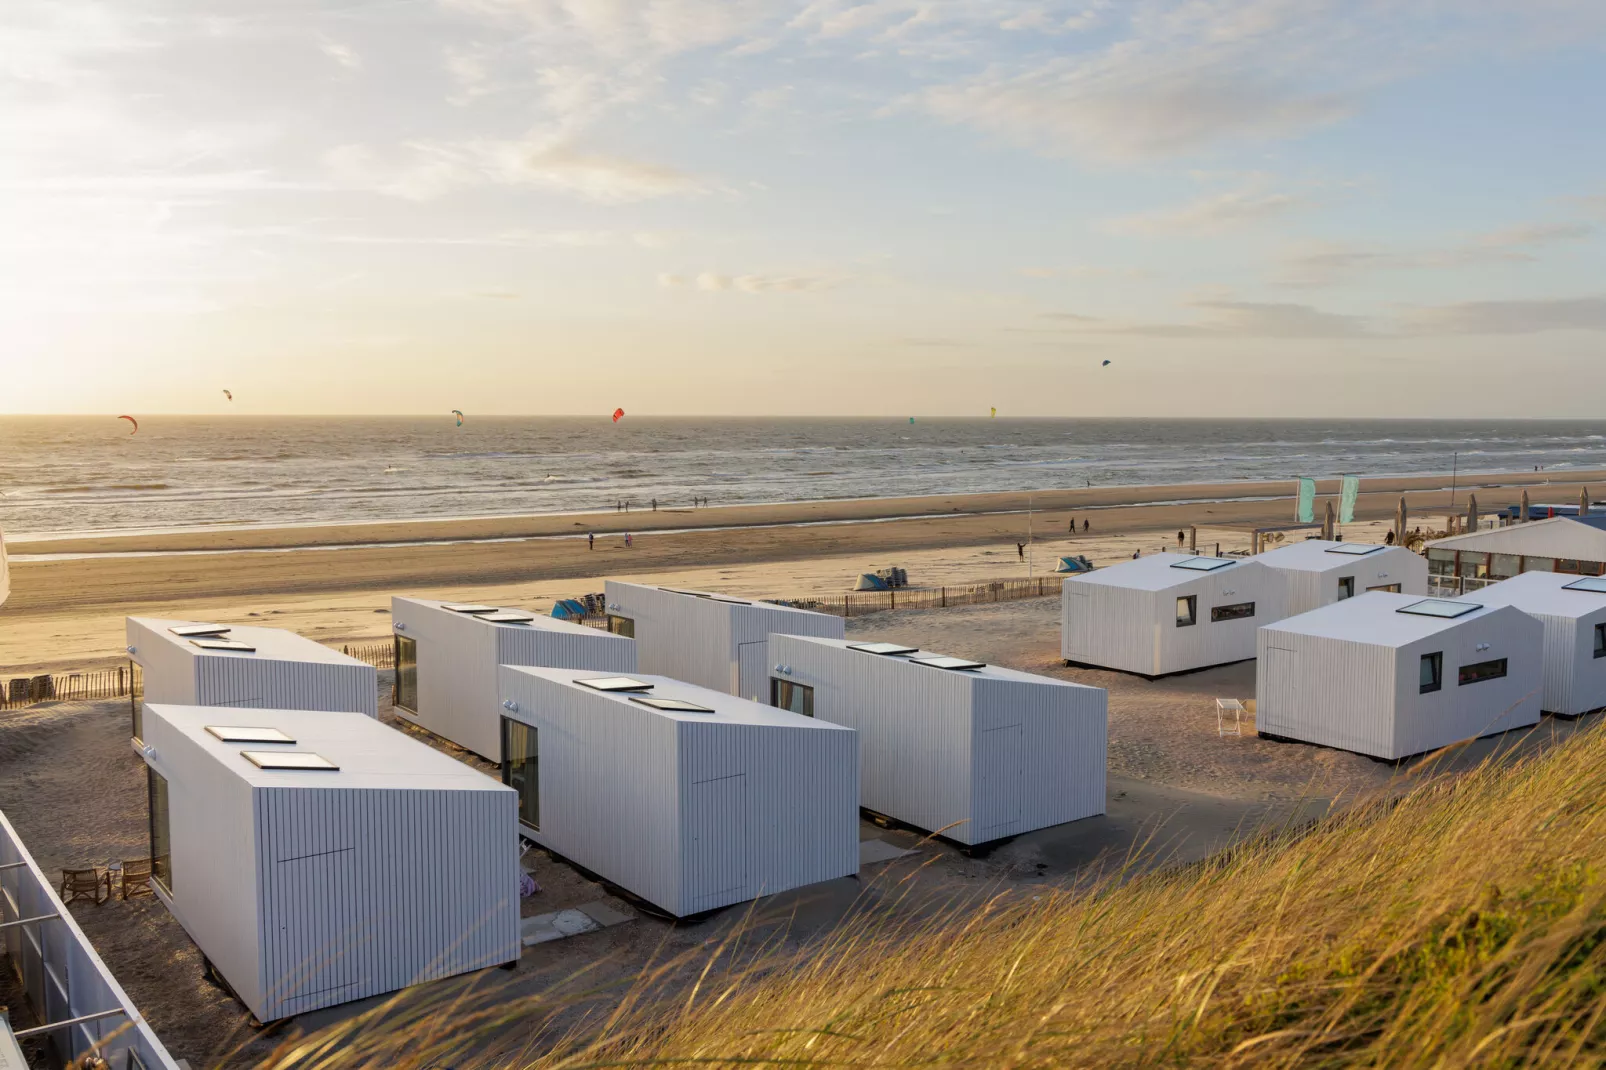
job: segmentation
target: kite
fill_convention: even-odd
[[[908,418],[908,422],[911,424],[915,424],[915,418],[912,416]]]
[[[464,421],[464,415],[461,410],[454,410],[456,409],[450,411],[456,416],[456,426],[461,427]]]
[[[1112,362],[1107,359],[1103,361],[1101,366],[1108,367]]]
[[[232,402],[232,392],[228,389],[223,389],[222,392],[225,395],[226,399]]]
[[[617,424],[619,420],[626,414],[622,408],[616,408],[612,415],[612,421]]]
[[[120,415],[118,419],[128,420],[133,425],[133,429],[130,433],[130,435],[137,433],[139,426],[137,420],[131,416],[127,415]]]
[[[990,418],[996,418],[996,407],[990,407]]]

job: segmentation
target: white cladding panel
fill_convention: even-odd
[[[1374,589],[1397,584],[1403,594],[1426,595],[1428,572],[1426,558],[1401,546],[1385,547],[1363,555],[1334,554],[1324,549],[1339,543],[1310,540],[1320,546],[1297,545],[1282,547],[1256,556],[1255,561],[1269,568],[1282,584],[1284,616],[1293,616],[1339,601],[1339,583],[1344,578],[1353,579],[1353,595],[1358,596]],[[1282,563],[1290,551],[1299,553],[1299,567],[1286,566]]]
[[[1178,583],[1161,589],[1123,586],[1116,575],[1122,564],[1084,576],[1067,576],[1062,589],[1062,656],[1068,661],[1157,676],[1255,658],[1257,627],[1284,617],[1281,584],[1269,569],[1255,561],[1242,561],[1213,572],[1192,573],[1177,568]],[[1254,616],[1215,623],[1211,620],[1212,608],[1246,602],[1255,603]],[[1196,598],[1196,624],[1177,626],[1177,600],[1189,596]]]
[[[154,622],[129,616],[125,622],[125,634],[130,658],[141,667],[143,699],[144,703],[198,704],[197,675],[196,661],[183,649],[169,640],[173,637]]]
[[[976,672],[950,671],[913,664],[903,657],[874,655],[850,649],[845,641],[774,635],[769,640],[770,663],[785,667],[775,678],[813,688],[814,717],[853,728],[859,735],[861,805],[968,845],[1104,813],[1108,699],[1105,690],[990,668]]]
[[[540,829],[525,831],[535,841],[679,917],[858,871],[857,739],[852,732],[817,726],[800,717],[764,715],[777,723],[746,723],[722,713],[668,717],[621,697],[594,692],[568,682],[576,675],[558,670],[502,668],[500,693],[518,707],[502,715],[537,727]],[[658,694],[690,699],[718,709],[744,701],[645,675]]]
[[[688,594],[657,587],[608,580],[606,584],[607,612],[633,620],[639,670],[752,699],[759,659],[758,648],[747,644],[763,643],[770,633],[840,638],[845,634],[842,617],[776,606]],[[749,671],[743,676],[744,652]]]
[[[1537,723],[1540,708],[1542,627],[1535,619],[1507,606],[1453,622],[1430,635],[1395,645],[1268,627],[1259,634],[1261,660],[1257,666],[1257,730],[1262,733],[1350,750],[1388,760],[1408,757],[1461,741]],[[1507,676],[1465,685],[1458,683],[1461,666],[1506,658]],[[1420,692],[1421,657],[1442,653],[1441,688],[1425,694]],[[1382,612],[1395,612],[1390,601]]]
[[[475,773],[473,788],[442,787],[439,778],[402,776],[360,775],[341,787],[346,772],[280,775],[280,781],[328,776],[330,786],[274,786],[235,752],[250,746],[204,744],[171,722],[166,706],[146,706],[146,762],[168,781],[172,851],[172,894],[162,897],[181,924],[260,1021],[267,1021],[513,960],[519,957],[516,795]],[[380,734],[366,749],[423,748],[421,744],[370,721]],[[250,724],[285,725],[282,711],[251,710]],[[319,751],[316,733],[301,722],[297,749]]]
[[[1595,629],[1606,622],[1606,598],[1597,593],[1565,589],[1566,584],[1578,581],[1577,576],[1532,571],[1470,593],[1465,600],[1487,604],[1512,606],[1538,619],[1544,627],[1543,710],[1568,717],[1606,707],[1606,657],[1595,657]]]
[[[493,761],[500,761],[500,713],[497,667],[502,664],[590,669],[607,672],[636,672],[636,644],[631,640],[594,629],[540,618],[528,625],[498,625],[445,609],[435,600],[392,597],[392,620],[395,633],[417,642],[417,711],[399,711],[415,724]]]

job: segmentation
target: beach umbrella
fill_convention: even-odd
[[[1467,515],[1467,531],[1476,531],[1478,528],[1479,517],[1477,503],[1475,494],[1469,494],[1469,505]]]
[[[1407,506],[1405,496],[1401,495],[1398,503],[1395,521],[1396,544],[1403,544],[1405,538],[1407,519]]]
[[[1519,522],[1527,522],[1530,517],[1530,505],[1528,492],[1524,490],[1521,495],[1520,506]]]
[[[1322,538],[1326,540],[1332,540],[1334,536],[1336,518],[1336,514],[1332,500],[1328,499],[1325,503],[1324,514],[1322,525]]]
[[[1587,487],[1581,489],[1580,493],[1579,516],[1581,517],[1589,515],[1590,502]]]

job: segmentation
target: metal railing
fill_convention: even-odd
[[[1461,577],[1446,575],[1430,575],[1428,583],[1428,592],[1431,597],[1452,597],[1472,592],[1500,582],[1508,577]]]
[[[45,1036],[55,1049],[55,1063],[64,1065],[93,1052],[115,1067],[139,1065],[152,1070],[177,1070],[177,1064],[154,1034],[70,914],[4,814],[0,812],[0,940],[32,1014],[42,1025],[15,1030],[16,1037]]]

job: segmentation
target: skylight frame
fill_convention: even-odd
[[[257,745],[295,745],[297,740],[279,729],[265,726],[207,725],[204,730],[222,743],[243,743]]]
[[[1341,543],[1336,546],[1325,548],[1323,552],[1355,557],[1361,557],[1382,551],[1387,547],[1381,544],[1363,544]]]
[[[918,653],[919,648],[891,642],[866,642],[849,644],[846,648],[878,656],[892,656]]]
[[[201,650],[211,652],[254,653],[258,650],[255,645],[232,639],[206,638],[190,638],[190,644]]]
[[[442,603],[440,608],[456,613],[468,616],[478,616],[482,614],[501,612],[501,607],[469,603]]]
[[[1236,559],[1199,555],[1183,561],[1169,563],[1168,567],[1203,573],[1212,573],[1222,568],[1239,563]]]
[[[340,765],[313,751],[265,751],[243,750],[239,753],[253,765],[264,771],[301,772],[340,772]]]
[[[675,712],[715,714],[717,710],[688,700],[669,697],[661,697],[648,694],[629,693],[629,700],[660,712]]]
[[[186,639],[216,637],[224,635],[230,632],[233,628],[223,625],[199,623],[169,627],[168,631],[178,637]]]
[[[1485,607],[1480,604],[1437,598],[1425,598],[1405,606],[1399,607],[1395,612],[1403,614],[1446,620],[1458,619]],[[1421,607],[1430,606],[1445,607],[1445,611],[1436,611]]]
[[[655,685],[649,682],[641,681],[629,676],[617,675],[584,679],[575,679],[574,683],[602,694],[640,694],[651,690]]]
[[[988,667],[986,663],[947,655],[930,655],[925,657],[908,659],[910,663],[928,667],[953,671],[964,671],[971,672]]]
[[[495,624],[528,624],[533,622],[536,618],[534,614],[515,610],[499,610],[489,614],[474,614],[478,619]]]
[[[1562,589],[1581,591],[1589,593],[1606,594],[1606,576],[1583,576],[1563,585]]]

